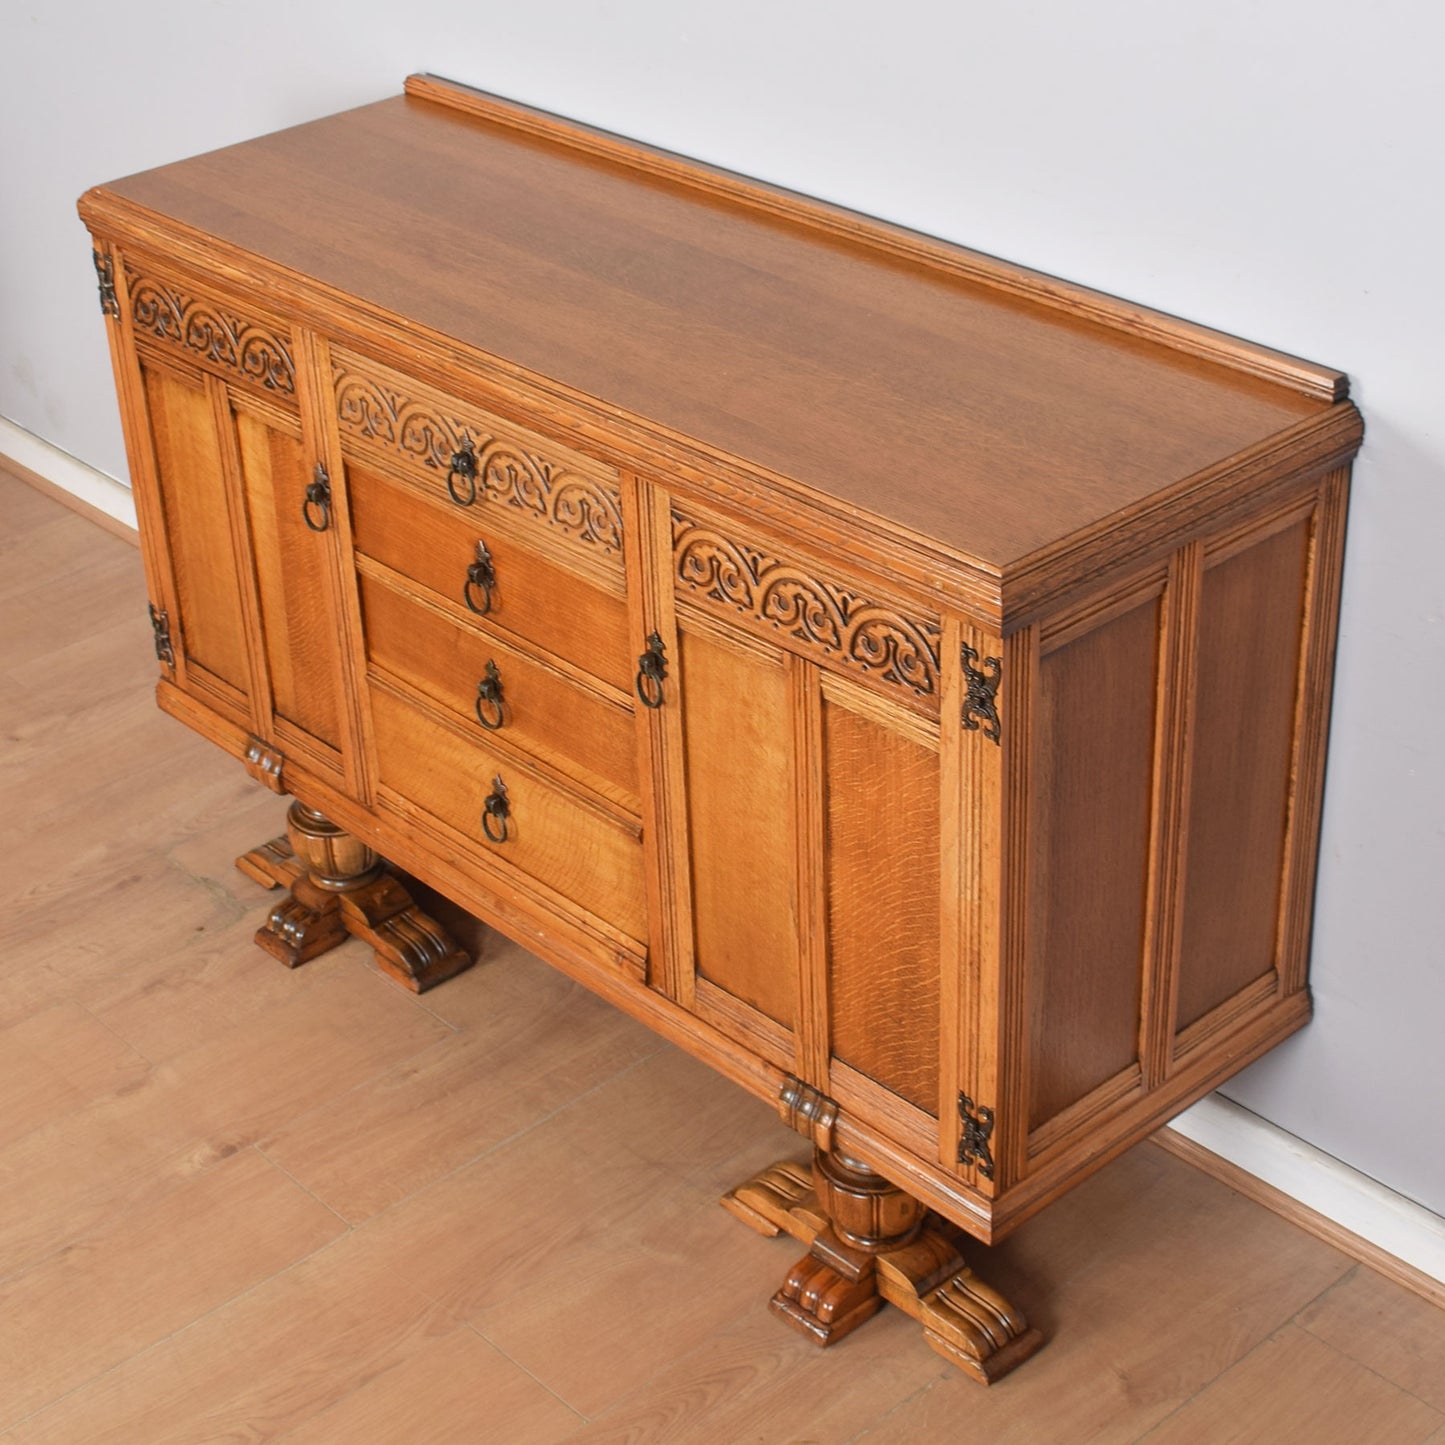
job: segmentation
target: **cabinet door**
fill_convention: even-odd
[[[158,626],[158,647],[175,685],[214,714],[312,768],[340,773],[342,632],[338,622],[336,543],[328,506],[311,506],[312,527],[302,513],[321,447],[303,424],[304,369],[295,360],[306,341],[238,300],[222,299],[128,259],[122,263],[124,307],[116,355],[123,397],[128,395],[127,433]],[[216,729],[217,739],[236,746],[236,733]],[[204,729],[204,715],[187,714]]]
[[[688,507],[669,514],[666,593],[657,615],[671,632],[668,704],[676,703],[674,782],[666,781],[672,827],[663,899],[686,895],[668,962],[652,980],[701,1018],[783,1070],[831,1096],[846,1112],[930,1156],[937,1152],[940,1083],[941,787],[938,735],[939,625],[928,615],[802,548],[756,535],[751,525]]]

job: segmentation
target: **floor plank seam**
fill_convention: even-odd
[[[270,1166],[333,1216],[343,1225],[343,1233],[320,1248],[325,1248],[355,1230],[357,1226],[285,1167],[269,1155],[260,1143],[253,1143],[249,1147]]]
[[[592,1423],[592,1419],[579,1410],[525,1365],[516,1359],[487,1335],[485,1331],[472,1319],[463,1320],[463,1327],[469,1330],[552,1397],[577,1418],[579,1428]]]

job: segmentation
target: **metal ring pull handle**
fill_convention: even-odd
[[[461,447],[450,456],[447,480],[447,489],[450,497],[457,505],[470,506],[475,502],[477,494],[476,484],[479,471],[478,459],[474,444],[469,436],[465,436]],[[464,490],[458,490],[458,480],[465,484]]]
[[[651,709],[660,708],[664,702],[663,681],[667,675],[665,648],[660,634],[655,631],[648,636],[646,649],[640,656],[635,686],[637,695],[643,705]]]
[[[481,823],[482,829],[487,839],[495,844],[505,843],[508,838],[508,820],[511,814],[506,785],[498,775],[494,779],[493,790],[484,801]]]
[[[317,463],[313,479],[306,489],[303,504],[303,518],[307,527],[314,532],[324,532],[329,529],[331,499],[329,477],[324,464]]]
[[[494,660],[488,660],[483,678],[478,683],[474,709],[478,722],[487,730],[497,730],[501,728],[505,719],[503,704],[503,690],[498,667]]]
[[[463,600],[468,609],[478,615],[485,615],[490,612],[492,605],[492,595],[496,582],[495,568],[490,554],[484,542],[479,540],[476,545],[476,560],[468,566],[463,592]]]

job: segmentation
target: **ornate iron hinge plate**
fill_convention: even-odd
[[[988,1179],[994,1178],[994,1164],[989,1145],[995,1122],[994,1110],[986,1106],[977,1106],[965,1093],[960,1093],[958,1100],[963,1129],[958,1148],[959,1163],[974,1165],[978,1173]]]
[[[157,658],[169,668],[175,668],[175,656],[170,633],[168,613],[164,610],[159,609],[153,604],[149,604],[148,610],[154,636],[155,649]]]
[[[967,691],[962,710],[962,725],[967,730],[982,730],[984,736],[999,744],[1001,740],[1001,728],[996,697],[1001,680],[1002,668],[1001,658],[989,657],[984,659],[985,672],[974,665],[978,662],[978,653],[965,643],[960,650]]]
[[[119,318],[120,310],[115,284],[112,257],[94,249],[92,253],[97,276],[101,310],[104,315]]]
[[[811,1086],[789,1074],[784,1076],[778,1099],[780,1116],[787,1125],[825,1151],[831,1149],[833,1128],[839,1112],[837,1103]]]

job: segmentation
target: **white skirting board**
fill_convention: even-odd
[[[1445,1285],[1445,1220],[1245,1109],[1215,1094],[1207,1097],[1176,1118],[1169,1127],[1182,1136],[1425,1275]],[[133,530],[137,524],[133,497],[128,487],[0,416],[0,453]]]
[[[4,417],[0,417],[0,453],[27,469],[132,530],[138,528],[133,494],[126,485],[90,466]]]
[[[1445,1219],[1220,1095],[1211,1094],[1172,1120],[1169,1129],[1225,1160],[1345,1230],[1445,1286]]]

